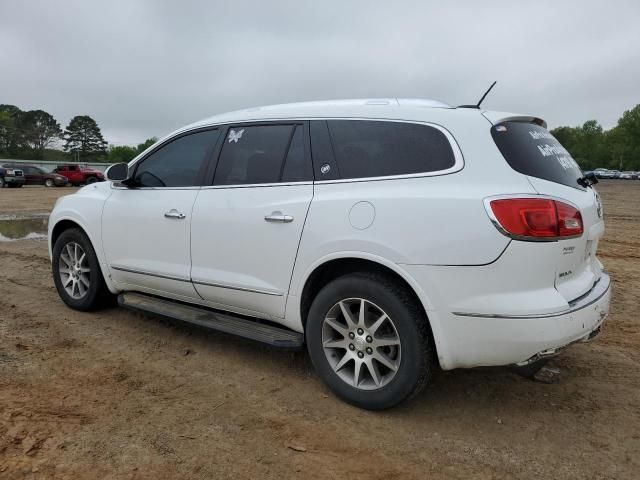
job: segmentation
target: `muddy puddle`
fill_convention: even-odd
[[[19,218],[0,218],[0,242],[27,239],[35,239],[37,240],[46,239],[47,233],[48,217],[41,217]]]

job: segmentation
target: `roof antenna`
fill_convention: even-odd
[[[496,85],[497,81],[494,81],[484,94],[476,105],[461,105],[456,108],[468,108],[479,109],[481,104],[489,93],[493,88]]]

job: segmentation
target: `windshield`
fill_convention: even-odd
[[[577,182],[583,175],[578,165],[567,150],[545,128],[531,123],[512,121],[495,125],[491,130],[492,136],[501,153],[512,168],[523,174],[583,190],[584,188]]]

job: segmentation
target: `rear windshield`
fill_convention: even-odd
[[[582,177],[582,173],[578,165],[565,148],[543,127],[530,123],[513,121],[497,124],[491,130],[492,136],[501,153],[512,168],[523,174],[580,189],[585,189],[579,185],[577,180]]]

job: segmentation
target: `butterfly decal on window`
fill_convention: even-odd
[[[231,129],[228,136],[228,141],[229,143],[233,142],[237,143],[241,138],[244,132],[244,129],[238,131]]]

